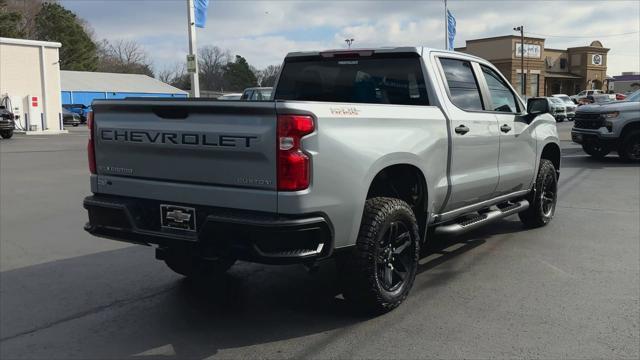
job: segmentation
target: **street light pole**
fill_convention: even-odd
[[[192,70],[195,70],[190,73],[192,95],[196,98],[200,97],[199,86],[199,73],[197,57],[196,52],[197,52],[196,39],[195,14],[194,5],[193,0],[187,0],[188,12],[188,23],[189,45],[189,56],[195,63]]]
[[[352,44],[354,41],[354,39],[352,38],[348,39],[345,39],[345,41],[347,44],[349,49],[350,49]]]
[[[521,92],[523,96],[526,96],[526,84],[524,64],[524,26],[522,25],[514,28],[514,31],[520,31],[521,37],[521,80],[520,78],[521,86]]]

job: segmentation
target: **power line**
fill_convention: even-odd
[[[542,34],[530,32],[527,32],[527,34],[532,35],[548,37],[555,38],[605,38],[612,37],[629,35],[634,34],[639,34],[640,32],[640,31],[636,31],[632,32],[622,33],[617,34],[601,35],[566,35],[568,36],[562,35],[556,35]]]

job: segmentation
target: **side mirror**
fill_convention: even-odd
[[[527,102],[527,113],[535,117],[535,116],[550,112],[548,100],[545,98],[530,98]]]

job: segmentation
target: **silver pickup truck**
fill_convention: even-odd
[[[457,235],[516,213],[527,227],[545,226],[554,216],[560,160],[556,123],[545,99],[530,101],[527,107],[496,68],[483,59],[460,53],[425,49],[423,55],[414,48],[383,48],[360,50],[288,53],[271,101],[250,102],[197,99],[134,99],[95,101],[89,124],[91,132],[88,148],[92,195],[83,202],[90,216],[85,230],[99,237],[157,246],[156,257],[184,276],[201,277],[226,271],[237,259],[272,264],[303,263],[311,266],[320,260],[336,257],[346,300],[376,314],[395,308],[407,297],[416,275],[421,246],[434,234]]]

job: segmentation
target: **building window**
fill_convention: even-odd
[[[515,87],[520,95],[523,95],[524,93],[524,88],[522,79],[524,74],[524,84],[526,84],[526,74],[521,73],[517,73],[516,76],[516,82]]]
[[[531,77],[529,83],[530,88],[529,95],[532,96],[538,96],[539,94],[539,74],[531,74]]]
[[[560,61],[560,69],[566,69],[567,65],[567,59],[561,58]]]

